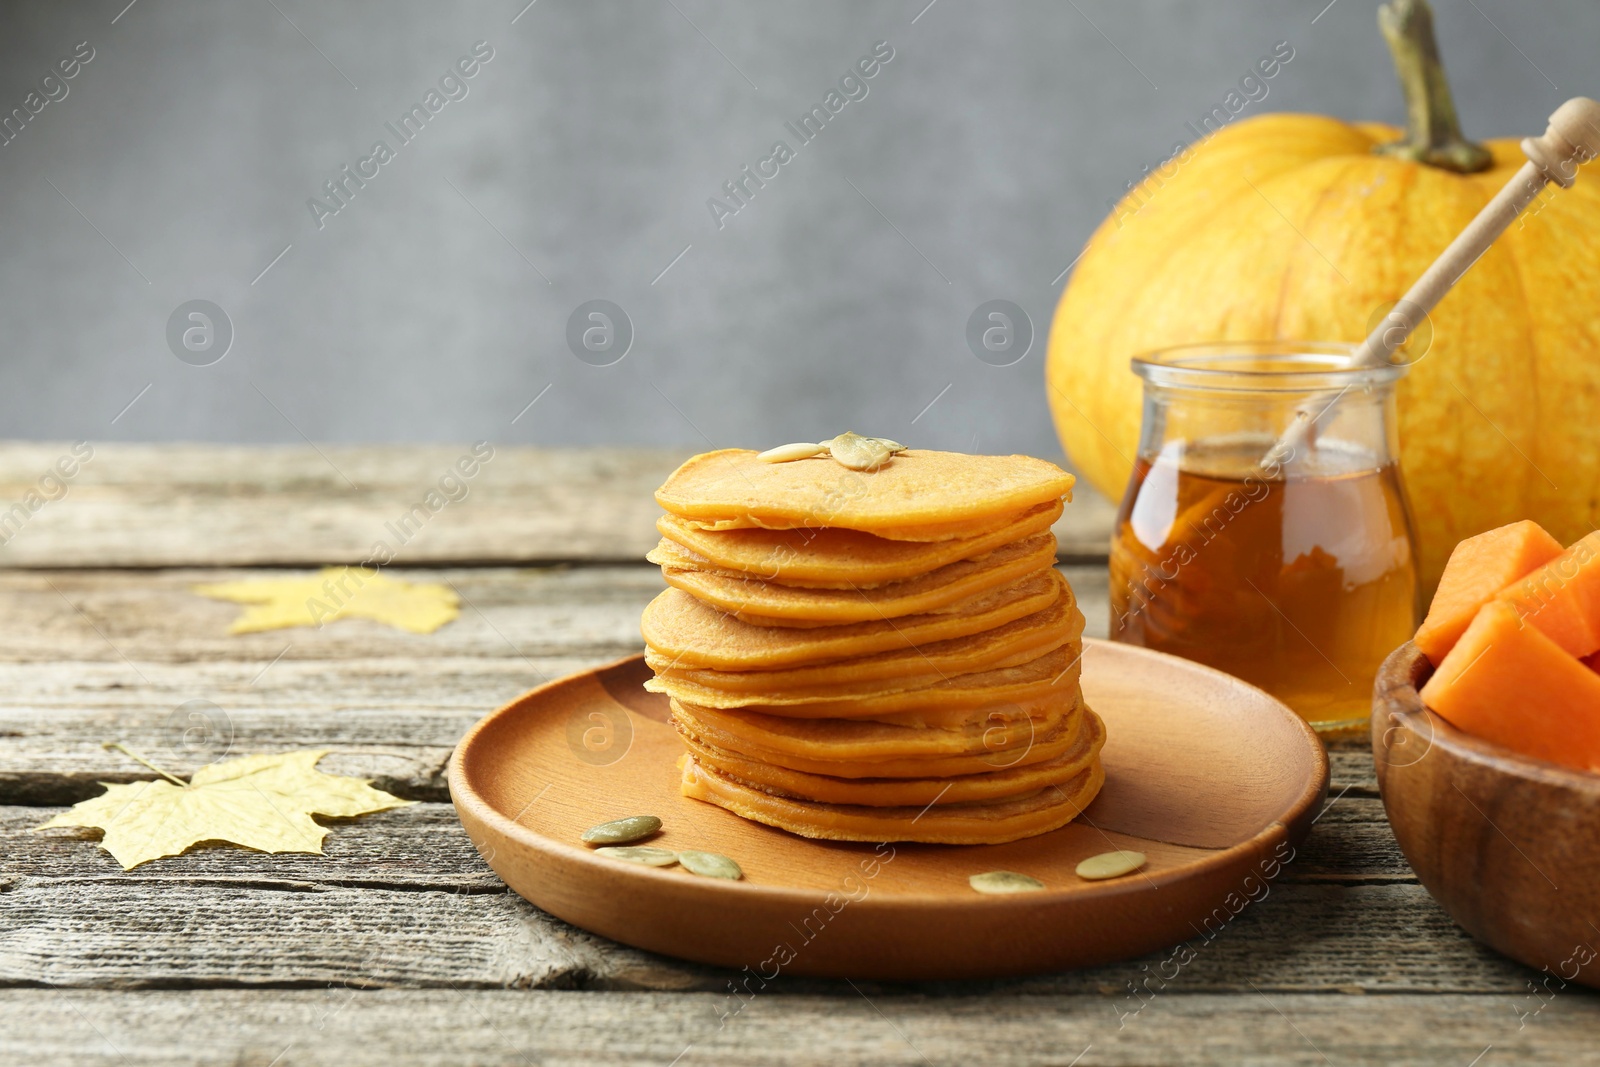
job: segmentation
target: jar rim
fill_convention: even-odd
[[[1281,340],[1244,340],[1192,343],[1165,347],[1136,354],[1130,361],[1132,371],[1149,384],[1211,390],[1253,392],[1300,392],[1391,385],[1408,371],[1406,362],[1358,366],[1355,361],[1357,343],[1343,342]]]

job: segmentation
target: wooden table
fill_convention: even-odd
[[[1080,972],[960,985],[889,986],[784,978],[721,1026],[731,973],[638,952],[565,925],[509,894],[468,843],[448,802],[442,771],[454,740],[483,713],[534,684],[639,649],[637,617],[661,579],[640,557],[654,541],[651,491],[681,456],[639,451],[556,452],[501,448],[470,482],[468,496],[433,515],[399,552],[391,574],[451,583],[465,602],[460,620],[427,637],[357,621],[235,637],[224,632],[238,608],[194,595],[191,585],[360,560],[467,449],[459,447],[277,449],[103,446],[55,499],[6,529],[0,576],[0,1063],[450,1064],[857,1064],[1439,1063],[1592,1062],[1600,1023],[1595,996],[1513,964],[1471,941],[1433,903],[1393,844],[1364,742],[1335,745],[1332,795],[1311,839],[1277,885],[1172,974],[1162,955]],[[182,774],[210,758],[186,731],[196,708],[226,726],[233,754],[328,747],[324,770],[363,775],[418,804],[338,826],[320,858],[211,848],[125,872],[89,840],[29,829],[105,783],[149,776],[102,742],[121,741]],[[1105,631],[1107,503],[1084,493],[1062,524],[1063,563],[1096,633]],[[67,445],[0,445],[0,513],[26,496]]]

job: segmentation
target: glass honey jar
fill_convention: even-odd
[[[1323,732],[1362,725],[1370,712],[1373,679],[1386,654],[1410,638],[1417,620],[1417,581],[1411,518],[1399,467],[1394,390],[1404,366],[1356,366],[1353,345],[1291,342],[1230,342],[1163,349],[1131,361],[1144,386],[1141,439],[1130,482],[1120,507],[1110,552],[1111,637],[1215,666],[1274,694]],[[1312,419],[1303,437],[1279,440],[1301,411]]]

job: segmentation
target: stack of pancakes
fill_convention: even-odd
[[[1045,832],[1070,822],[1100,790],[1103,724],[1083,703],[1077,675],[1083,619],[1065,579],[1054,569],[1056,542],[1050,530],[1074,481],[1071,475],[1040,459],[902,450],[874,471],[852,471],[827,455],[767,464],[749,450],[722,450],[689,459],[657,492],[662,540],[647,558],[661,565],[669,587],[645,609],[642,628],[654,677],[646,688],[670,695],[673,721],[687,745],[681,790],[747,818],[810,837],[840,840],[998,843]]]

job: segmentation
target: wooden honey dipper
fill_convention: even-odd
[[[1541,137],[1523,139],[1520,146],[1529,159],[1434,261],[1355,350],[1350,369],[1372,368],[1385,364],[1432,309],[1524,209],[1543,191],[1547,183],[1569,189],[1575,182],[1578,166],[1600,155],[1600,102],[1579,96],[1562,104],[1550,117],[1546,132]],[[1259,466],[1269,469],[1289,460],[1306,441],[1315,421],[1335,404],[1342,393],[1300,407],[1288,427],[1262,457]]]

